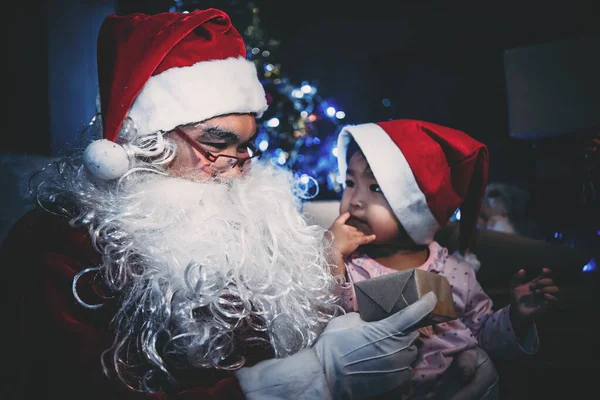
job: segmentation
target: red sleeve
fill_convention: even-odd
[[[232,376],[208,377],[199,371],[198,381],[203,384],[170,395],[162,394],[149,395],[128,390],[113,379],[108,379],[103,373],[100,361],[102,352],[108,348],[112,342],[109,326],[114,310],[108,303],[99,310],[88,310],[75,301],[71,289],[73,277],[81,270],[98,264],[98,258],[92,249],[86,235],[69,227],[65,221],[34,211],[26,215],[12,230],[4,242],[0,251],[0,264],[5,272],[3,276],[5,290],[2,294],[2,302],[9,320],[9,340],[5,343],[11,368],[3,376],[3,386],[15,392],[13,398],[41,399],[52,398],[109,399],[164,399],[171,398],[194,399],[244,399],[238,381]],[[84,287],[81,293],[92,301],[92,291]]]

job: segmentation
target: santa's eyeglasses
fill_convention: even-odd
[[[176,134],[184,140],[206,158],[210,163],[210,168],[217,172],[226,172],[238,166],[243,171],[249,168],[251,164],[262,156],[262,152],[252,144],[245,144],[248,157],[239,157],[221,154],[215,155],[205,148],[196,140],[192,138],[180,128],[176,127],[174,130]]]

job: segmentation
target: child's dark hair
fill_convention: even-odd
[[[348,144],[346,154],[346,164],[348,165],[352,156],[356,153],[364,154],[362,152],[362,151],[357,143],[354,139],[354,138],[350,136],[350,141]]]

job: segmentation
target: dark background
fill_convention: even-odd
[[[600,35],[598,2],[577,0],[566,2],[530,1],[372,1],[356,3],[338,0],[273,1],[256,0],[266,35],[281,42],[276,59],[289,78],[299,83],[306,79],[317,84],[320,93],[346,112],[345,124],[400,118],[422,119],[460,129],[488,145],[491,154],[490,181],[516,185],[533,195],[528,211],[548,240],[570,246],[588,247],[598,255],[600,231],[597,199],[582,189],[592,180],[583,165],[583,135],[572,135],[532,140],[511,138],[504,57],[505,51],[525,46]],[[96,90],[95,39],[102,18],[110,12],[166,12],[176,2],[161,0],[116,1],[102,0],[85,1],[49,0],[41,1],[8,2],[3,5],[4,95],[1,154],[52,157],[68,152],[80,131],[94,114]],[[589,344],[594,340],[591,325],[598,310],[589,293],[597,293],[597,278],[589,277],[565,287],[572,297],[559,319],[543,333],[546,353],[519,368],[509,365],[501,377],[513,371],[504,389],[514,388],[521,398],[562,398],[591,389],[598,369]],[[215,6],[228,11],[237,26],[247,25],[246,1],[198,1],[194,7]],[[3,179],[3,191],[20,183]],[[597,55],[600,49],[589,49]]]

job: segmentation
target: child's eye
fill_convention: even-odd
[[[354,187],[354,182],[350,180],[346,180],[345,184],[347,188],[348,187]]]
[[[382,192],[382,191],[379,185],[377,184],[374,184],[370,185],[370,190],[374,192]]]

